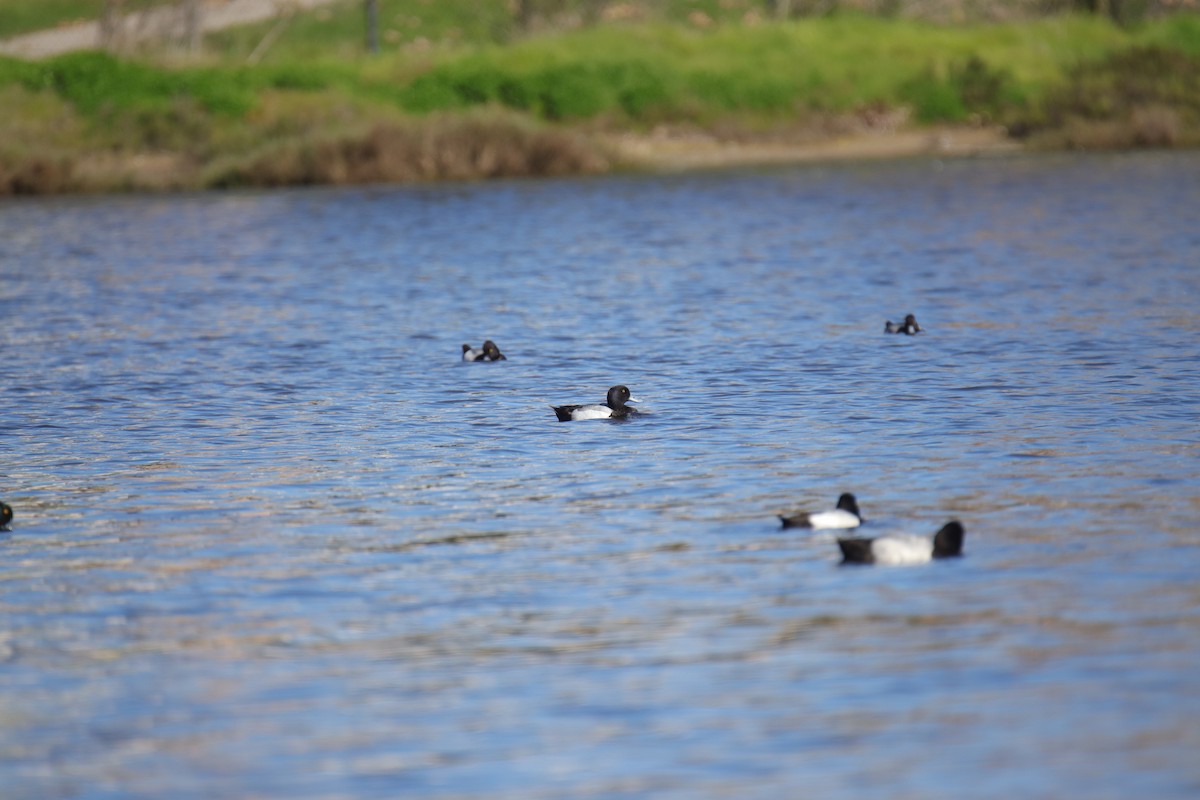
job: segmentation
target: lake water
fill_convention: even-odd
[[[1197,797],[1200,777],[1200,152],[849,164],[670,175],[280,192],[7,201],[0,208],[0,493],[17,511],[10,533],[0,534],[0,791],[6,798],[722,798]],[[775,513],[831,506],[840,491],[857,493],[869,533],[931,533],[951,517],[966,525],[965,557],[910,568],[840,567],[832,536],[779,528]],[[627,383],[649,413],[630,422],[557,423],[549,403],[598,402],[612,384]],[[459,348],[494,338],[509,361],[464,365]],[[912,312],[927,332],[885,337],[883,323]]]

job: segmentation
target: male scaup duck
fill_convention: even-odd
[[[960,556],[965,533],[962,524],[955,520],[945,524],[932,538],[912,535],[888,535],[875,538],[839,538],[838,543],[843,556],[843,563],[852,563],[894,565],[907,565],[927,563],[932,560]]]
[[[507,360],[505,356],[500,352],[496,344],[492,340],[488,340],[483,343],[482,348],[473,348],[468,344],[462,344],[462,360],[467,362],[482,361],[494,361]]]
[[[0,531],[8,530],[7,525],[13,518],[13,509],[7,504],[0,501]]]
[[[848,529],[858,527],[861,523],[861,515],[854,495],[850,493],[842,493],[839,498],[835,509],[821,512],[806,513],[790,516],[779,515],[783,528],[794,527],[807,527],[815,529]]]
[[[623,385],[617,385],[608,390],[606,404],[586,404],[555,406],[550,406],[555,412],[559,421],[575,421],[595,419],[621,419],[640,413],[637,409],[627,406],[628,402],[639,402],[632,397],[629,388]]]
[[[901,334],[912,335],[922,331],[913,314],[907,314],[904,319],[903,323],[894,323],[889,320],[885,322],[885,333],[892,334]]]

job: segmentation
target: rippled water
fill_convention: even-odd
[[[194,196],[80,198],[0,204],[0,495],[18,514],[0,546],[0,795],[12,798],[239,797],[1195,797],[1200,791],[1200,428],[1200,153],[871,164],[598,179]],[[776,512],[830,506],[840,491],[857,492],[871,533],[932,531],[952,517],[967,526],[966,558],[910,568],[841,568],[830,537],[777,528]],[[598,402],[611,384],[628,383],[650,414],[627,422],[556,423],[549,403]],[[461,364],[460,345],[494,338],[508,362]],[[917,337],[883,336],[882,324],[912,311],[928,331]]]

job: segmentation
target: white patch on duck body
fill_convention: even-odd
[[[875,564],[884,565],[910,565],[927,563],[933,559],[934,541],[928,537],[915,535],[889,535],[877,538],[871,543],[871,553]]]
[[[585,405],[575,409],[571,413],[571,419],[575,421],[598,419],[607,419],[613,417],[613,409],[606,405],[596,404]]]
[[[843,509],[837,509],[828,511],[812,513],[808,515],[809,528],[817,529],[850,529],[858,527],[862,522],[859,516]]]

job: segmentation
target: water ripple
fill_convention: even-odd
[[[1,533],[0,780],[13,798],[144,796],[462,797],[1086,795],[1192,797],[1200,628],[1198,482],[1200,240],[1183,208],[1200,207],[1195,153],[856,164],[666,176],[288,192],[42,200],[0,203],[1,498],[18,509],[12,532]],[[966,557],[912,570],[838,568],[833,536],[780,530],[775,513],[829,506],[843,490],[857,492],[866,518],[860,533],[931,533],[951,516],[967,523]],[[625,423],[558,424],[549,404],[599,401],[612,384],[627,383],[649,413]],[[459,345],[498,341],[508,362],[462,364]],[[920,337],[883,336],[882,323],[912,311],[927,330]]]

